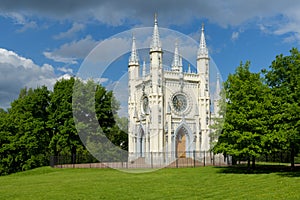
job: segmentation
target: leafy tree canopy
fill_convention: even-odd
[[[76,128],[82,127],[88,132],[93,130],[89,123],[81,123],[76,127],[73,115],[76,110],[81,112],[85,118],[92,119],[93,112],[98,126],[100,125],[107,137],[114,143],[124,149],[128,148],[124,142],[128,140],[116,124],[115,117],[119,105],[113,96],[112,92],[108,91],[103,87],[91,81],[85,82],[72,78],[68,80],[63,79],[56,82],[53,91],[49,91],[45,86],[36,89],[26,88],[21,90],[18,98],[11,103],[11,107],[6,111],[0,108],[0,141],[1,145],[0,152],[0,174],[7,174],[49,164],[49,156],[63,154],[68,155],[72,155],[72,159],[76,159],[76,154],[88,154],[88,152],[83,144]],[[81,94],[75,95],[86,100],[88,96],[92,102],[74,105],[74,87],[75,82],[80,82],[81,87],[86,90],[81,90]],[[96,90],[96,93],[89,93]]]
[[[241,63],[237,68],[234,74],[230,74],[224,84],[224,89],[226,102],[226,106],[221,106],[220,111],[224,118],[223,129],[216,144],[213,149],[215,153],[220,153],[229,154],[236,157],[243,157],[248,159],[258,157],[263,151],[263,138],[267,131],[267,125],[266,120],[270,104],[267,103],[269,88],[263,84],[259,73],[251,73],[249,69],[250,65],[250,62],[246,62],[245,64]]]

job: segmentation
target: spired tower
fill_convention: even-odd
[[[128,108],[129,122],[128,126],[129,160],[133,161],[141,157],[145,159],[145,162],[158,163],[169,163],[180,157],[196,157],[200,162],[202,158],[210,159],[208,151],[210,150],[210,115],[211,117],[210,104],[211,99],[209,88],[209,60],[208,49],[206,45],[204,30],[204,24],[202,28],[199,48],[197,54],[197,72],[191,72],[190,67],[187,72],[183,72],[183,66],[178,43],[175,44],[173,61],[170,70],[163,69],[163,52],[160,40],[157,17],[155,16],[152,39],[150,46],[150,69],[148,74],[146,74],[146,65],[144,60],[141,75],[139,60],[134,35],[132,41],[132,49],[128,64],[129,88]]]

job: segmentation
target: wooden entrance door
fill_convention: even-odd
[[[185,158],[186,156],[186,135],[181,133],[181,134],[178,135],[176,145],[176,149],[177,153],[176,151],[177,158]]]

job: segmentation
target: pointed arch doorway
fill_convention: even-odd
[[[145,134],[143,128],[140,128],[139,133],[137,144],[137,149],[138,155],[136,156],[140,157],[144,157],[145,155]]]
[[[186,149],[187,143],[187,132],[186,128],[182,126],[178,131],[176,135],[176,157],[179,158],[185,158],[186,156],[186,151],[187,147]]]

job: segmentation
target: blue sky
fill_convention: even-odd
[[[153,13],[158,13],[159,26],[178,31],[199,41],[202,21],[205,25],[206,39],[210,54],[220,71],[224,80],[230,72],[232,74],[241,61],[251,60],[251,71],[258,72],[263,68],[267,68],[279,53],[287,55],[292,47],[298,47],[300,43],[300,2],[291,0],[282,1],[258,0],[249,1],[235,0],[223,1],[219,0],[205,1],[194,0],[186,1],[163,0],[157,1],[143,1],[131,0],[125,1],[93,0],[81,1],[77,0],[71,1],[45,1],[29,0],[20,2],[15,0],[8,1],[0,0],[0,107],[5,108],[9,107],[11,101],[17,97],[20,89],[24,87],[34,87],[45,85],[51,88],[57,79],[76,74],[84,59],[94,47],[107,38],[124,31],[139,27],[148,27],[153,26]],[[108,76],[101,80],[104,84],[113,83],[113,78]],[[107,51],[113,52],[118,45],[107,46]]]

